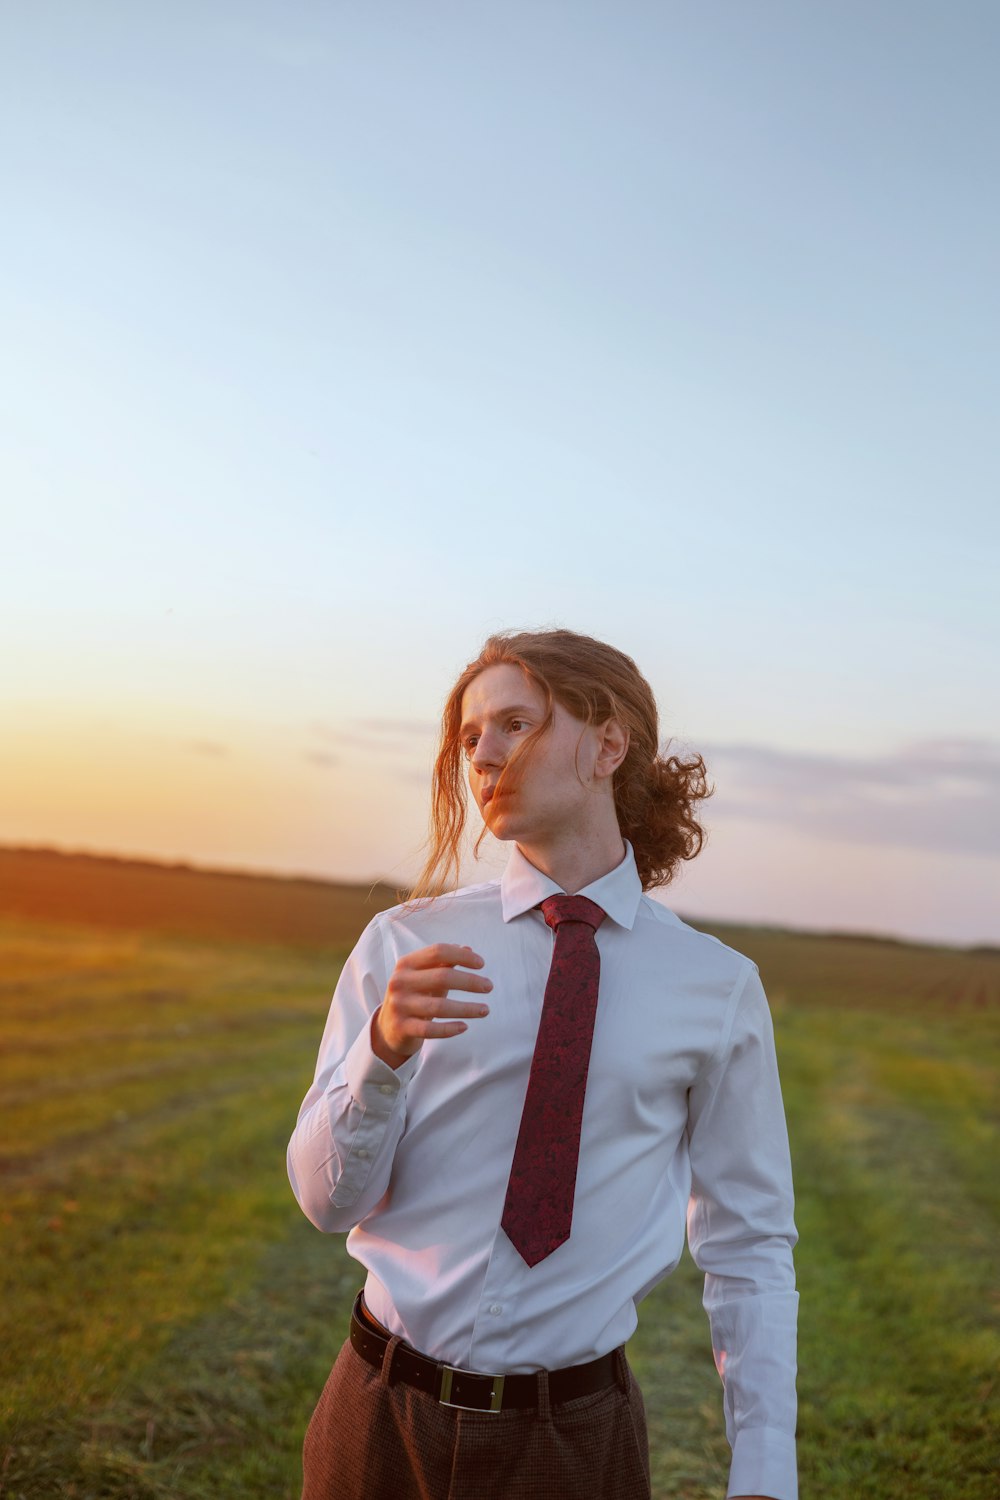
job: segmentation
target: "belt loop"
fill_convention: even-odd
[[[621,1390],[627,1397],[630,1393],[632,1382],[631,1372],[623,1349],[620,1345],[614,1352],[616,1379]]]
[[[543,1369],[537,1372],[537,1391],[538,1397],[537,1418],[541,1423],[551,1424],[552,1420],[549,1384],[549,1372]]]
[[[388,1389],[392,1382],[392,1364],[397,1349],[402,1341],[400,1337],[395,1335],[390,1338],[384,1354],[380,1374],[381,1383]]]

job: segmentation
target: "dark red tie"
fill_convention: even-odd
[[[599,990],[600,958],[594,934],[606,915],[598,905],[583,896],[555,895],[540,903],[547,924],[555,930],[554,948],[501,1222],[501,1226],[528,1266],[534,1266],[564,1243],[571,1231],[583,1108]]]

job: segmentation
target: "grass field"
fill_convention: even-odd
[[[103,872],[89,868],[87,925],[68,921],[65,890],[55,914],[40,901],[9,903],[0,921],[2,1257],[0,1261],[0,1496],[294,1500],[302,1429],[344,1333],[358,1274],[340,1239],[321,1236],[298,1213],[284,1177],[284,1145],[307,1082],[339,962],[363,918],[363,893],[312,892],[313,917],[255,914],[240,937],[230,892],[224,925],[188,915],[212,902],[192,872],[171,931],[147,931],[143,914],[113,920],[94,893]],[[800,1460],[803,1498],[997,1500],[997,1172],[1000,956],[873,941],[715,928],[759,962],[774,1010],[796,1174],[801,1305]],[[657,1500],[697,1500],[724,1495],[728,1451],[697,1273],[689,1261],[645,1303],[630,1353],[650,1409]]]

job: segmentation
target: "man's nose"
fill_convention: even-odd
[[[481,770],[501,765],[503,761],[503,749],[500,737],[488,730],[481,734],[476,744],[472,758],[472,763],[476,769]]]

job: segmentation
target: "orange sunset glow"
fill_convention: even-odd
[[[710,27],[647,17],[656,45],[636,47],[592,16],[566,36],[553,15],[534,14],[537,76],[521,89],[524,49],[510,38],[395,15],[392,47],[368,15],[309,13],[295,46],[270,22],[226,9],[196,44],[181,21],[144,13],[111,30],[66,8],[56,44],[27,10],[17,22],[24,59],[5,94],[16,115],[0,308],[8,350],[0,486],[6,507],[0,684],[0,841],[403,883],[419,868],[438,715],[451,683],[491,630],[558,624],[608,640],[633,656],[657,692],[664,735],[704,753],[716,785],[707,850],[665,899],[704,915],[972,942],[1000,941],[1000,731],[995,678],[998,456],[989,392],[995,384],[995,174],[978,117],[959,90],[931,130],[923,89],[869,64],[837,29],[739,11],[723,44]],[[170,87],[204,46],[208,72],[180,110]],[[608,69],[609,111],[595,111],[592,82]],[[73,104],[84,79],[95,109]]]

